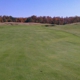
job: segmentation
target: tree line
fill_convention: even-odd
[[[20,18],[9,16],[0,16],[0,22],[22,22],[27,23],[28,22],[41,23],[45,23],[54,24],[61,25],[73,23],[80,22],[80,17],[79,16],[71,17],[64,17],[66,18],[60,17],[56,17],[44,16],[40,16],[38,17],[34,15],[33,16],[24,18],[18,17]]]

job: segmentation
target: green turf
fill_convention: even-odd
[[[0,80],[80,80],[80,25],[69,25],[52,27],[38,26],[21,26],[15,25],[17,26],[0,26]]]

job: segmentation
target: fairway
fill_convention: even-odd
[[[42,25],[6,25],[0,26],[0,80],[80,80],[80,26],[79,24],[77,25],[63,25],[51,27],[46,27]]]

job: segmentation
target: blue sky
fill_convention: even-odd
[[[80,16],[80,0],[0,0],[0,15],[6,15],[16,17],[28,17],[33,15],[40,16],[52,16],[50,17],[58,16],[62,17],[71,16]]]

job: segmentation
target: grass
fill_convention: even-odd
[[[80,80],[80,25],[70,25],[51,27],[46,27],[38,25],[36,26],[32,25],[34,26],[20,26],[16,25],[10,26],[5,25],[7,26],[0,26],[0,80]]]

